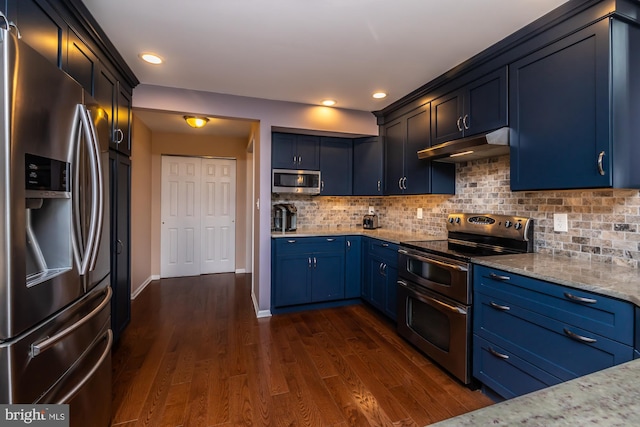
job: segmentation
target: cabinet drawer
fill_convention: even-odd
[[[473,371],[474,377],[503,397],[508,399],[560,383],[560,379],[553,376],[522,359],[507,350],[488,341],[474,334],[473,339],[474,348]]]
[[[475,326],[474,333],[502,347],[541,369],[563,380],[567,380],[629,361],[633,358],[633,348],[594,333],[529,310],[510,301],[477,292],[474,303],[475,315]]]
[[[344,251],[345,245],[345,236],[313,237],[298,237],[292,236],[290,237],[275,238],[275,246],[277,254],[306,253],[331,252]]]
[[[394,267],[397,267],[398,249],[398,245],[396,244],[372,238],[370,237],[367,245],[369,254],[376,255],[383,258],[385,263]]]
[[[474,290],[484,294],[498,297],[515,304],[567,324],[575,326],[620,342],[627,345],[633,346],[634,309],[633,304],[600,295],[567,287],[506,272],[481,266],[474,266]]]

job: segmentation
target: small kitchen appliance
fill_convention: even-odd
[[[533,220],[529,218],[503,215],[458,213],[448,215],[446,227],[448,232],[448,240],[418,241],[408,241],[400,243],[397,287],[398,315],[397,332],[465,384],[471,384],[471,359],[472,273],[471,262],[472,258],[495,255],[504,255],[533,252]]]
[[[366,229],[374,229],[379,228],[378,216],[375,214],[366,214],[368,215],[364,215],[363,222],[363,228]]]
[[[292,204],[275,204],[274,207],[273,230],[276,231],[286,232],[289,231],[296,231],[297,227],[297,208]]]

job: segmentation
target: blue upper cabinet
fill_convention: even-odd
[[[319,137],[310,135],[302,135],[279,133],[272,133],[272,168],[279,169],[314,170],[319,170],[319,156],[320,148]]]
[[[353,142],[353,195],[364,196],[370,196],[383,195],[383,147],[382,138],[378,137],[370,137],[366,138],[356,138]]]
[[[436,145],[444,142],[493,130],[508,125],[507,67],[501,68],[433,101],[431,113],[432,117],[432,145]]]
[[[614,19],[603,19],[523,58],[510,66],[511,158],[511,190],[569,189],[610,187],[621,188],[638,188],[640,184],[640,169],[635,166],[640,155],[640,146],[636,143],[640,113],[639,91],[640,59],[640,29]]]
[[[385,162],[384,167],[384,182],[385,194],[391,195],[400,194],[453,194],[455,190],[455,167],[451,164],[436,163],[418,159],[417,152],[431,145],[431,105],[427,103],[382,126],[381,133],[384,137]]]
[[[321,183],[321,191],[320,195],[352,195],[353,142],[350,138],[320,137],[320,157]]]

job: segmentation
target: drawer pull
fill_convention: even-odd
[[[498,310],[502,311],[506,311],[510,310],[510,307],[508,306],[498,304],[492,301],[490,302],[490,306]]]
[[[510,280],[510,278],[511,277],[507,276],[498,275],[494,273],[490,273],[490,277],[493,279],[497,280],[504,281]]]
[[[594,343],[598,340],[591,338],[582,336],[575,333],[571,331],[566,328],[564,328],[564,333],[569,337],[577,341],[585,343]]]
[[[327,238],[326,240],[327,242],[331,242],[335,241],[335,238]]]
[[[389,247],[389,244],[387,243],[382,243],[382,247]]]
[[[492,355],[498,358],[505,360],[509,359],[509,356],[505,354],[500,353],[489,347],[488,350]]]
[[[297,240],[287,240],[287,242],[292,244],[297,242],[295,241]]]
[[[596,299],[580,297],[572,294],[568,292],[564,292],[564,296],[570,300],[577,302],[589,304],[593,304],[598,303]]]

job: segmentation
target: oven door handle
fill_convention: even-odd
[[[458,314],[466,315],[467,311],[459,307],[451,305],[432,297],[428,296],[423,293],[416,292],[414,288],[413,290],[405,281],[398,280],[397,284],[413,292],[417,297],[425,302],[430,302],[442,307],[450,311],[454,312]]]
[[[435,264],[446,268],[463,272],[467,272],[468,268],[465,266],[463,266],[452,264],[431,258],[418,255],[401,250],[399,252],[407,255],[407,256],[420,261]]]

